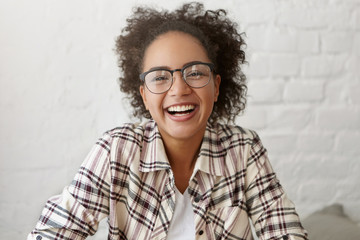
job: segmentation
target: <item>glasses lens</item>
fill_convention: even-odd
[[[186,67],[183,72],[183,76],[188,85],[195,88],[199,88],[203,87],[209,83],[211,75],[211,70],[209,66],[204,64],[197,64]]]
[[[171,87],[172,77],[170,72],[165,70],[155,70],[153,71],[148,73],[145,77],[145,83],[147,87],[151,92],[156,93],[161,93],[165,92]]]

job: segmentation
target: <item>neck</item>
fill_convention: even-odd
[[[195,139],[184,141],[178,141],[174,142],[168,141],[164,141],[165,148],[174,176],[175,180],[175,184],[178,190],[183,194],[186,189],[187,189],[196,161],[202,140],[202,139]]]
[[[202,140],[202,136],[201,138],[189,140],[183,140],[185,141],[177,140],[173,141],[171,140],[165,140],[164,143],[165,149],[171,166],[173,170],[176,169],[180,169],[188,171],[192,170],[195,164],[196,160],[200,147]]]
[[[166,153],[174,175],[175,181],[175,185],[182,194],[188,186],[196,162],[197,156],[204,136],[205,130],[205,126],[203,129],[190,137],[185,139],[180,139],[169,135],[159,129],[160,133],[162,137]]]

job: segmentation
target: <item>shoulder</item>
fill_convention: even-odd
[[[208,125],[208,131],[210,131],[212,138],[216,138],[218,142],[219,141],[224,143],[225,142],[229,142],[238,141],[240,140],[251,145],[255,143],[260,141],[258,134],[253,130],[245,128],[242,127],[237,125],[223,124],[217,123],[219,124],[213,125]]]
[[[138,123],[125,123],[121,126],[119,126],[105,132],[105,135],[108,135],[114,138],[122,137],[127,136],[144,136],[146,132],[153,131],[156,127],[156,123],[152,120],[142,122]]]
[[[155,131],[156,131],[156,125],[154,121],[150,120],[139,123],[125,123],[122,125],[114,128],[105,132],[101,138],[101,139],[105,139],[109,141],[110,142],[117,141],[129,141],[134,143],[135,144],[140,145],[140,144],[143,140],[143,139],[148,137],[148,135]]]

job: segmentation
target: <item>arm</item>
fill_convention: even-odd
[[[246,194],[248,213],[254,224],[255,230],[258,237],[265,240],[274,239],[282,239],[301,240],[308,239],[306,231],[302,227],[298,214],[296,213],[294,204],[289,200],[287,196],[275,175],[268,159],[266,150],[263,146],[259,138],[256,133],[253,133],[255,137],[249,153],[247,176]]]
[[[110,190],[110,173],[109,164],[111,140],[111,135],[105,134],[94,146],[79,170],[71,184],[63,190],[62,194],[51,198],[47,202],[43,210],[39,220],[35,228],[28,236],[28,240],[37,239],[35,240],[46,239],[67,239],[71,240],[84,239],[89,235],[93,235],[97,230],[99,221],[109,215],[109,206],[108,206]]]

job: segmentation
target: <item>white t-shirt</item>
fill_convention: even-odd
[[[175,198],[176,198],[174,214],[170,224],[169,231],[167,236],[167,240],[195,240],[195,233],[194,214],[192,205],[190,200],[190,196],[187,190],[185,190],[184,195],[180,193],[176,187],[175,190]]]

